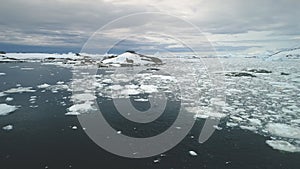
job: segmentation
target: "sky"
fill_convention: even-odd
[[[107,52],[116,53],[126,50],[136,50],[147,53],[155,53],[164,52],[175,53],[202,52],[206,54],[217,53],[223,55],[257,55],[275,52],[285,48],[300,47],[300,0],[253,0],[249,1],[243,0],[189,0],[185,1],[177,0],[77,0],[2,0],[0,8],[0,51],[13,52],[44,52],[55,53],[78,52]]]

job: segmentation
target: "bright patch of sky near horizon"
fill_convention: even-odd
[[[130,0],[126,1],[120,0],[89,0],[83,1],[75,0],[71,1],[55,0],[51,1],[35,0],[14,0],[2,2],[0,8],[0,50],[16,52],[21,52],[25,49],[29,49],[34,52],[45,52],[49,49],[65,52],[73,51],[78,52],[90,36],[101,27],[113,20],[123,16],[139,12],[161,12],[181,18],[192,23],[200,29],[220,54],[249,54],[247,55],[262,54],[270,50],[275,51],[284,48],[299,47],[300,33],[300,11],[298,10],[300,6],[300,1],[294,0],[281,0],[277,1],[269,0],[254,0],[250,1],[230,0],[226,1],[216,0],[196,0],[192,1],[170,0],[161,1],[157,0]],[[139,31],[135,28],[147,26],[148,30],[157,29],[157,25],[161,25],[159,28],[161,32],[184,32],[186,36],[182,41],[187,40],[196,45],[198,42],[192,31],[189,35],[189,27],[171,27],[172,23],[157,14],[157,18],[149,18],[145,17],[138,20],[127,20],[127,28],[111,29],[111,35],[106,37],[108,41],[111,39],[118,39],[120,35],[135,33]],[[164,47],[175,48],[177,53],[181,51],[177,44],[172,43],[159,38],[155,41],[160,41]],[[136,38],[131,41],[132,46],[144,42],[144,38]],[[145,43],[144,48],[150,48]],[[126,46],[126,48],[131,48],[131,46]],[[143,37],[149,40],[149,37]],[[150,39],[152,43],[155,40]],[[157,52],[153,49],[153,53]]]

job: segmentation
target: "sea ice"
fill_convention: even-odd
[[[36,87],[43,89],[43,88],[47,88],[51,86],[50,85],[45,83],[40,85],[39,85]]]
[[[197,156],[197,153],[194,151],[190,150],[189,153],[191,156]]]
[[[274,149],[281,150],[281,151],[294,152],[300,152],[300,147],[298,147],[289,143],[289,142],[281,140],[267,140],[266,143]]]
[[[157,87],[153,85],[141,85],[140,88],[142,90],[146,93],[153,93],[158,92]]]
[[[0,72],[0,76],[2,76],[6,75],[6,73]]]
[[[68,110],[69,112],[64,115],[80,115],[82,113],[87,113],[93,110],[95,110],[94,106],[93,108],[92,106],[92,102],[84,102],[86,103],[75,104],[68,108]]]
[[[19,87],[17,88],[12,88],[5,91],[3,92],[8,93],[16,93],[31,92],[35,92],[37,91],[31,88],[33,87]]]
[[[7,95],[2,92],[0,92],[0,97],[6,96]]]
[[[13,129],[13,125],[7,125],[1,128],[4,130],[7,130],[8,131]]]
[[[92,95],[94,94],[87,93],[83,93],[81,94],[76,94],[72,95],[71,99],[72,97],[72,101],[73,100],[77,102],[77,101],[81,102],[82,100],[82,102],[86,101],[90,101],[96,99],[96,96]]]
[[[12,112],[16,110],[18,108],[15,106],[13,106],[5,104],[0,104],[0,115],[5,116],[3,115],[7,115]]]
[[[278,123],[268,123],[266,127],[267,131],[272,134],[278,136],[282,137],[291,138],[300,139],[300,129],[299,127],[291,126],[286,124]]]
[[[247,126],[241,125],[240,128],[244,130],[256,131],[258,129],[256,127],[252,126]]]
[[[13,101],[13,98],[11,97],[7,97],[5,101],[8,102]]]
[[[134,101],[139,102],[146,102],[150,100],[142,98],[136,98],[138,99],[134,99]]]

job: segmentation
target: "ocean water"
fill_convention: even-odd
[[[4,94],[0,98],[0,104],[14,105],[17,109],[9,114],[0,117],[0,168],[10,169],[25,168],[104,168],[134,168],[138,169],[147,168],[193,169],[198,168],[228,168],[232,169],[251,168],[265,169],[270,168],[275,169],[284,168],[295,169],[300,167],[300,152],[280,151],[269,146],[265,141],[270,140],[281,140],[288,141],[297,147],[297,131],[291,136],[282,137],[276,129],[267,131],[270,124],[283,124],[297,128],[298,124],[291,121],[298,119],[299,115],[297,108],[299,104],[299,84],[297,80],[299,76],[299,70],[296,63],[271,63],[274,65],[252,61],[249,67],[249,61],[232,61],[224,60],[224,65],[230,67],[231,71],[240,71],[245,68],[257,67],[272,70],[272,74],[256,74],[258,78],[236,77],[226,77],[226,92],[227,97],[225,109],[226,117],[222,118],[218,127],[222,130],[216,130],[210,139],[202,144],[197,141],[205,120],[196,116],[192,113],[186,113],[185,119],[196,118],[196,122],[189,133],[178,145],[164,153],[149,158],[134,159],[117,156],[100,147],[88,137],[78,120],[76,116],[68,116],[69,109],[74,103],[70,86],[74,71],[71,67],[66,67],[36,63],[4,63],[0,65],[0,71],[6,74],[0,76],[0,91]],[[103,85],[101,89],[97,89],[97,102],[105,118],[116,131],[120,130],[125,135],[140,138],[154,136],[166,130],[172,125],[178,114],[180,107],[180,101],[172,99],[168,100],[165,112],[154,122],[143,124],[131,122],[120,115],[114,106],[111,98],[104,91]],[[148,102],[134,102],[134,96],[131,101],[137,109],[142,111],[147,110],[150,106]],[[97,71],[101,82],[108,79],[105,75],[111,75],[109,69],[102,69]],[[6,130],[1,128],[8,125],[13,125],[13,130]],[[292,76],[283,76],[279,74],[284,71]],[[147,95],[138,94],[139,98],[146,98]],[[196,156],[190,155],[190,151],[196,152]],[[262,91],[258,94],[254,92]],[[104,93],[100,97],[99,93]]]

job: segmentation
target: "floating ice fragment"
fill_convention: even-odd
[[[2,92],[0,92],[0,97],[6,96],[7,95]]]
[[[150,100],[142,98],[136,98],[138,99],[134,99],[134,101],[139,102],[148,102]]]
[[[222,127],[220,127],[217,125],[212,126],[217,130],[222,130]]]
[[[18,108],[15,106],[13,106],[5,104],[0,104],[0,115],[5,116],[3,115],[7,115],[12,112],[16,110]]]
[[[23,68],[20,69],[22,70],[34,70],[34,68],[27,67],[23,67]]]
[[[61,85],[65,83],[63,81],[59,81],[55,84]]]
[[[86,103],[75,104],[68,108],[68,110],[69,112],[64,115],[78,115],[82,113],[89,113],[91,111],[96,110],[94,109],[96,108],[92,107],[92,102],[84,102]]]
[[[13,98],[11,97],[7,97],[5,101],[8,102],[13,101]]]
[[[249,118],[251,119],[248,119],[249,122],[254,125],[260,126],[261,124],[261,120],[257,119]]]
[[[243,126],[243,125],[239,127],[244,130],[256,131],[258,129],[256,127],[252,126]]]
[[[37,86],[37,87],[43,89],[41,88],[46,88],[50,87],[50,85],[45,83],[43,84]]]
[[[16,93],[31,92],[36,92],[36,90],[33,90],[32,87],[19,87],[17,88],[12,88],[5,91],[3,92],[8,93]]]
[[[13,129],[13,125],[7,125],[1,128],[4,130],[7,130],[8,131]]]
[[[291,138],[300,139],[300,129],[299,127],[291,126],[286,124],[278,123],[269,123],[268,125],[267,123],[266,129],[269,133],[274,135],[282,137]]]
[[[161,162],[160,161],[160,159],[156,159],[152,162],[157,163]]]
[[[281,151],[294,152],[300,152],[300,147],[298,147],[289,143],[289,142],[281,140],[267,140],[266,143],[274,149],[281,150]]]
[[[88,93],[83,93],[81,94],[76,94],[72,95],[72,100],[77,101],[90,101],[96,99],[96,96],[92,95],[94,94]]]
[[[194,151],[190,150],[189,153],[191,156],[197,156],[197,153]]]
[[[239,125],[236,123],[228,122],[225,124],[229,127],[234,127]]]
[[[141,85],[140,88],[142,90],[146,93],[153,93],[158,92],[157,87],[153,85]]]

